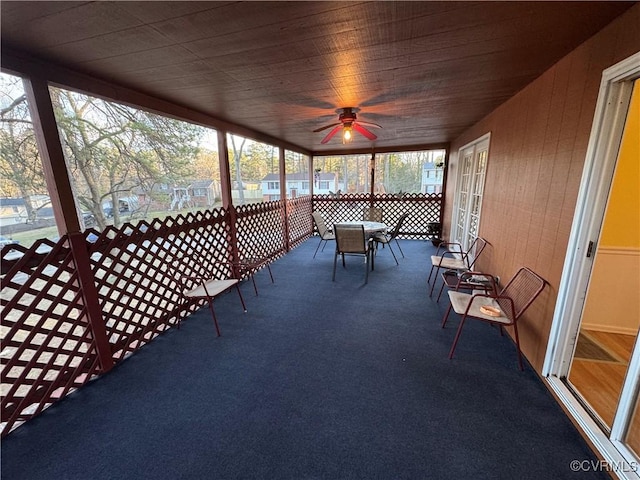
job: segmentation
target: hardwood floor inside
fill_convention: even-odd
[[[626,439],[629,447],[640,457],[640,396],[636,401],[635,413],[630,424]]]
[[[568,378],[569,381],[600,418],[605,425],[610,428],[613,420],[636,336],[602,332],[582,329],[578,341],[576,352]],[[635,419],[636,426],[640,420]],[[637,418],[640,414],[636,414]],[[634,442],[638,442],[637,438]]]

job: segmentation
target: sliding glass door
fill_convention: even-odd
[[[610,471],[625,479],[640,479],[640,413],[639,409],[640,373],[640,296],[640,219],[637,214],[640,210],[640,80],[640,53],[604,71],[578,200],[566,256],[543,373],[557,396],[602,455]]]

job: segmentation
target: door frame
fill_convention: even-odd
[[[487,157],[487,165],[485,169],[483,181],[483,191],[482,196],[484,197],[484,187],[486,183],[488,164],[490,156],[491,131],[483,135],[459,148],[458,153],[458,169],[454,189],[454,202],[451,220],[451,226],[449,234],[449,242],[457,242],[455,235],[455,230],[457,227],[459,212],[460,195],[459,187],[462,180],[463,171],[461,167],[461,161],[464,151],[473,148],[471,176],[470,181],[470,192],[473,188],[473,182],[475,175],[475,167],[477,159],[478,146],[482,146],[486,143]],[[466,244],[468,233],[468,219],[467,217],[465,228],[461,242],[462,247],[462,251],[466,251],[469,245]],[[478,233],[480,229],[480,223],[482,211],[482,205],[484,198],[482,198],[479,209],[478,218]],[[468,217],[471,204],[471,198],[469,198],[467,205],[467,216]]]
[[[616,164],[633,87],[633,80],[640,78],[640,52],[603,71],[572,227],[568,244],[542,373],[552,390],[589,439],[620,478],[631,479],[640,479],[640,471],[630,452],[623,444],[625,433],[623,425],[630,420],[635,403],[633,399],[640,386],[640,349],[636,348],[628,368],[627,379],[621,393],[621,398],[609,438],[600,428],[564,381],[570,367],[595,255],[586,256],[590,244],[597,247]]]

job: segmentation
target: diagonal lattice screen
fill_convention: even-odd
[[[409,213],[400,232],[400,238],[427,238],[433,231],[429,224],[440,223],[442,197],[441,194],[404,194],[400,196],[392,194],[374,195],[373,200],[369,194],[343,194],[338,197],[331,195],[320,195],[314,196],[313,207],[314,211],[320,212],[323,216],[327,225],[345,221],[358,220],[363,219],[363,210],[371,206],[381,208],[383,212],[383,222],[390,227],[396,224],[400,216],[404,213]]]
[[[85,383],[91,378],[102,372],[91,331],[87,323],[87,308],[81,291],[72,253],[68,245],[67,237],[63,237],[57,244],[46,240],[37,241],[30,249],[22,249],[18,262],[10,264],[11,257],[17,254],[8,248],[2,250],[3,270],[1,297],[2,303],[2,346],[1,403],[3,432],[8,432],[12,427],[37,414],[54,402]]]
[[[239,259],[261,258],[271,262],[312,234],[311,211],[319,210],[330,223],[361,218],[363,209],[371,204],[383,208],[383,221],[391,227],[403,212],[410,212],[402,234],[405,238],[427,236],[429,223],[439,222],[441,203],[440,195],[414,195],[394,196],[344,195],[339,198],[328,196],[306,196],[288,200],[246,205],[227,210],[202,211],[115,228],[110,227],[101,232],[86,230],[81,238],[63,236],[57,243],[42,239],[28,249],[19,245],[4,247],[0,253],[2,268],[0,300],[2,307],[1,395],[2,435],[41,412],[50,405],[104,372],[178,322],[201,305],[202,301],[188,303],[182,297],[178,280],[180,274],[194,277],[225,278],[233,273],[229,264],[236,246]]]

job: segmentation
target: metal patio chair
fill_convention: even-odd
[[[434,288],[438,278],[438,274],[440,269],[464,271],[471,270],[488,243],[483,237],[476,237],[467,250],[463,251],[460,243],[454,242],[441,242],[435,254],[431,256],[431,261],[432,265],[427,282],[429,284],[435,268],[435,274],[434,281],[431,285],[429,296],[432,296]]]
[[[379,222],[382,223],[383,213],[382,208],[376,207],[368,207],[363,209],[363,216],[362,220],[367,221]]]
[[[542,291],[547,283],[544,279],[528,268],[522,266],[506,285],[497,295],[489,293],[481,293],[471,294],[452,290],[448,291],[450,305],[445,314],[442,321],[443,329],[452,308],[462,318],[449,354],[449,359],[453,357],[462,329],[467,319],[478,319],[499,326],[501,335],[503,326],[513,326],[519,369],[523,370],[522,358],[517,327],[517,321]]]
[[[236,278],[210,278],[198,276],[193,276],[182,274],[178,274],[178,278],[181,288],[183,297],[186,301],[193,300],[205,299],[209,306],[212,316],[218,337],[221,335],[214,307],[214,299],[219,295],[235,286],[240,299],[244,312],[248,312],[241,292],[239,288],[239,280]],[[232,265],[224,263],[229,266],[230,273],[227,275],[232,275]],[[179,321],[178,327],[181,325]]]
[[[314,259],[321,244],[325,241],[322,251],[324,251],[324,247],[329,240],[335,240],[335,235],[331,229],[327,228],[323,216],[318,212],[313,212],[312,216],[320,236],[320,241],[314,253]]]
[[[379,244],[382,244],[383,246],[388,245],[390,250],[397,265],[399,264],[396,257],[394,252],[391,246],[391,243],[394,239],[403,258],[405,257],[400,245],[397,239],[397,237],[404,222],[408,215],[406,212],[405,214],[401,215],[392,231],[389,233],[385,233],[379,232],[374,235],[373,239],[376,246],[376,251]]]
[[[335,224],[334,228],[336,239],[336,247],[334,257],[333,272],[332,281],[335,281],[336,266],[338,256],[341,255],[343,267],[345,267],[345,255],[365,256],[365,284],[368,284],[368,277],[372,254],[371,243],[365,233],[363,225]]]

